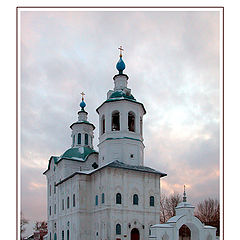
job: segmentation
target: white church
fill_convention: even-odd
[[[114,89],[108,91],[106,100],[96,110],[99,115],[99,152],[93,148],[94,131],[95,127],[88,119],[88,114],[85,110],[86,105],[83,92],[77,121],[70,126],[72,133],[72,146],[60,156],[51,156],[47,169],[44,173],[47,178],[47,194],[48,240],[123,240],[172,239],[170,229],[171,224],[162,226],[158,224],[160,220],[160,179],[167,174],[144,165],[143,122],[143,116],[146,112],[144,105],[136,100],[127,86],[129,77],[123,73],[125,65],[122,59],[122,50],[120,46],[120,58],[116,66],[118,74],[113,77],[114,83]],[[160,234],[164,226],[168,229]],[[199,237],[195,240],[208,239]]]

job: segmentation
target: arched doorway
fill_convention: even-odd
[[[191,230],[184,224],[179,230],[179,240],[191,240]]]
[[[131,240],[140,240],[140,236],[139,231],[137,228],[133,228],[131,231]]]

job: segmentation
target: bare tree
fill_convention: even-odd
[[[218,200],[214,199],[208,198],[199,203],[195,212],[195,216],[199,218],[201,222],[202,222],[207,225],[213,226],[217,228],[217,234],[219,237],[220,219],[220,205]]]
[[[175,208],[181,201],[181,195],[179,193],[175,193],[167,197],[166,195],[162,194],[160,200],[160,222],[163,223],[167,222],[167,220],[174,216],[175,216]]]
[[[47,230],[47,222],[45,221],[37,221],[36,220],[35,225],[33,229],[36,231],[43,231]]]
[[[20,223],[20,231],[21,239],[24,237],[22,236],[25,231],[26,230],[25,225],[29,223],[28,222],[30,221],[25,218],[24,217],[22,212],[21,211],[21,215],[20,218],[21,216]]]

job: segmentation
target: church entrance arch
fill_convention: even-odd
[[[188,222],[187,223],[183,223],[179,229],[179,240],[200,240],[199,233],[199,226],[195,224],[197,223],[191,222],[192,223]]]
[[[184,224],[179,230],[179,240],[191,240],[191,230]]]
[[[131,240],[140,240],[140,234],[138,229],[137,228],[133,228],[131,231]]]

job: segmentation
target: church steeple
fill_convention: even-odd
[[[91,123],[89,122],[87,116],[89,115],[88,114],[85,110],[86,104],[84,101],[84,96],[85,94],[83,92],[81,93],[82,97],[80,105],[80,111],[78,111],[78,121],[73,123],[70,127],[72,130],[72,147],[88,147],[93,148],[93,131],[95,128],[95,126]]]
[[[134,165],[143,165],[144,154],[143,133],[142,129],[143,123],[143,116],[146,112],[142,103],[136,101],[136,100],[131,93],[131,89],[127,88],[128,76],[122,72],[125,68],[125,64],[122,59],[122,53],[123,49],[120,45],[120,58],[116,66],[119,73],[113,77],[114,83],[114,89],[107,92],[107,99],[100,107],[96,108],[99,115],[99,124],[100,128],[99,135],[99,162],[100,166],[112,161],[117,160],[124,163]]]
[[[128,92],[130,95],[130,89],[127,88],[128,78],[129,77],[125,74],[123,74],[123,70],[125,69],[125,64],[122,58],[122,53],[123,49],[121,45],[120,48],[118,48],[120,51],[120,58],[116,65],[117,71],[118,69],[119,74],[118,74],[113,77],[114,83],[114,91],[124,91],[126,93]]]
[[[86,103],[84,101],[84,95],[85,95],[82,91],[81,96],[82,94],[82,102],[80,104],[81,109],[78,113],[78,121],[87,121],[87,117],[88,113],[83,109],[86,107]]]

